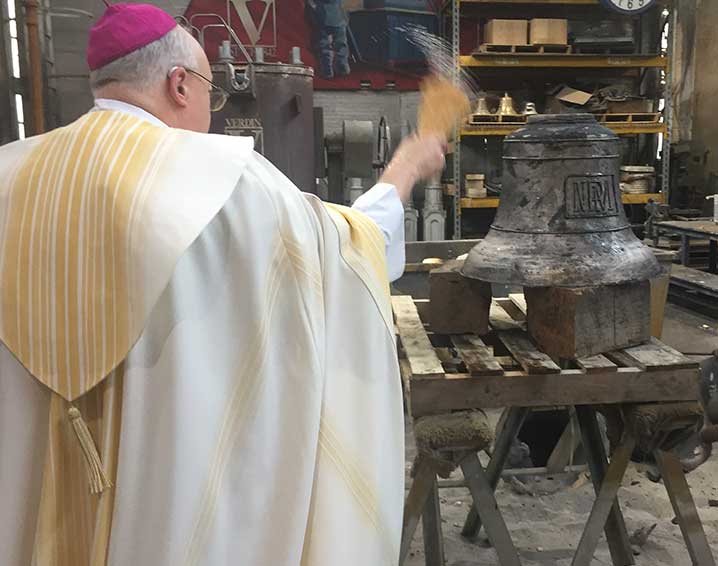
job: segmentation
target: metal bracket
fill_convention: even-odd
[[[256,99],[254,75],[254,67],[250,64],[243,69],[239,69],[230,62],[225,62],[213,67],[213,72],[217,74],[222,73],[224,76],[222,86],[232,95],[236,95],[249,96]]]

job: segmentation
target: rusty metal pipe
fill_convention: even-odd
[[[37,0],[25,0],[24,3],[28,45],[28,55],[30,71],[30,84],[33,118],[32,122],[34,129],[34,134],[39,134],[44,133],[45,129],[44,103],[43,96],[42,57],[41,51],[40,42],[39,18],[38,17],[39,5]]]

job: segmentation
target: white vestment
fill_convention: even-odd
[[[394,281],[403,275],[405,264],[405,248],[404,209],[396,189],[393,185],[386,183],[378,183],[362,194],[353,204],[352,208],[362,212],[376,223],[383,235],[386,243],[386,255],[387,269],[390,281]],[[126,113],[140,118],[158,126],[167,127],[163,122],[143,109],[128,103],[111,99],[96,99],[94,110],[109,110]]]
[[[105,110],[87,115],[65,129],[0,148],[0,212],[2,220],[0,339],[0,566],[221,566],[360,566],[397,564],[404,491],[403,413],[382,238],[373,221],[349,209],[330,207],[299,191],[264,158],[251,151],[251,139],[196,134],[152,126],[136,118]],[[68,407],[85,420],[110,483],[98,494],[89,493],[90,449],[80,443]]]

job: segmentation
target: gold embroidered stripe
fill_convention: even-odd
[[[133,280],[131,254],[147,199],[154,189],[158,169],[171,146],[174,132],[116,112],[93,112],[70,125],[47,134],[20,166],[9,187],[0,254],[3,284],[0,303],[1,339],[35,377],[66,399],[71,400],[92,388],[120,362],[141,330],[142,316],[142,293],[132,288]]]
[[[376,224],[362,213],[343,206],[327,203],[326,207],[335,222],[343,221],[348,225],[351,245],[358,255],[366,259],[373,270],[377,281],[382,283],[388,295],[389,291],[386,263],[386,255],[383,236]]]
[[[237,382],[231,394],[223,415],[218,438],[211,460],[209,471],[192,532],[189,540],[184,562],[185,566],[200,565],[203,553],[216,516],[216,510],[224,477],[232,452],[232,448],[243,430],[247,421],[252,418],[265,381],[262,374],[262,368],[265,362],[272,324],[273,312],[283,287],[292,284],[285,281],[288,269],[286,250],[280,239],[275,245],[269,269],[266,274],[265,295],[263,302],[263,318],[259,321],[255,339],[240,355],[238,361]]]
[[[371,524],[384,548],[387,566],[393,565],[399,555],[399,550],[389,534],[389,530],[379,512],[380,507],[377,495],[378,489],[370,484],[368,480],[369,475],[362,471],[362,467],[359,461],[345,449],[333,429],[326,414],[321,415],[319,434],[319,446],[320,452],[326,455],[333,464],[358,507],[363,511],[365,517]]]

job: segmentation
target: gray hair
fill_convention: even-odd
[[[91,72],[90,77],[90,86],[94,90],[113,82],[123,83],[138,88],[146,88],[165,78],[172,67],[179,66],[196,69],[198,65],[194,38],[179,25],[159,39],[108,64]]]

